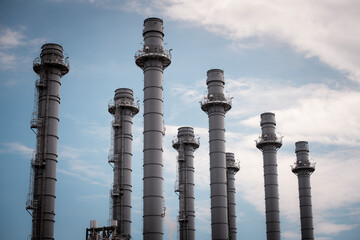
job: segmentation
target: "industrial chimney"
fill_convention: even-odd
[[[209,122],[210,173],[211,197],[211,213],[212,235],[212,239],[228,239],[229,237],[227,199],[227,187],[225,145],[225,132],[224,121],[226,112],[231,109],[231,99],[224,96],[224,84],[225,84],[223,71],[219,69],[212,69],[207,72],[207,77],[208,95],[201,102],[201,109],[208,114]]]
[[[112,202],[112,219],[116,227],[113,236],[118,236],[122,239],[131,239],[131,194],[132,190],[131,175],[132,170],[131,166],[132,154],[132,142],[133,138],[132,133],[132,119],[139,111],[138,104],[134,101],[133,92],[131,89],[123,88],[115,89],[115,95],[113,100],[111,100],[108,106],[108,111],[115,117],[112,123],[113,133],[113,146],[111,147],[112,151],[109,155],[109,163],[113,165],[114,177],[113,188],[111,192]]]
[[[229,234],[229,240],[237,240],[237,236],[236,217],[236,206],[235,195],[236,191],[235,184],[235,174],[240,170],[240,166],[239,162],[235,162],[234,154],[229,152],[226,153],[227,173],[227,185],[228,207],[228,212]]]
[[[180,240],[195,240],[195,228],[194,189],[194,152],[199,146],[199,140],[194,136],[194,132],[192,127],[179,127],[177,138],[173,140],[172,144],[174,149],[178,150],[178,155],[177,159],[178,163],[178,177],[175,192],[177,192],[179,197],[179,214],[178,218],[179,226],[179,232]]]
[[[143,201],[143,236],[144,240],[156,240],[163,239],[163,219],[164,215],[163,198],[163,179],[162,175],[163,163],[163,138],[165,131],[163,124],[163,89],[162,85],[163,77],[163,71],[171,64],[171,53],[163,48],[163,39],[164,35],[163,22],[160,18],[149,18],[144,21],[144,27],[143,31],[144,43],[143,49],[141,49],[136,53],[135,58],[136,65],[142,69],[144,73],[144,133],[144,147],[143,152],[144,156]]]
[[[295,163],[292,167],[292,172],[298,176],[299,197],[300,203],[300,210],[301,230],[302,240],[314,240],[314,232],[312,211],[311,192],[310,180],[310,176],[315,170],[315,164],[309,161],[309,151],[308,142],[304,141],[300,141],[295,143],[296,148],[295,151],[297,157],[297,161]]]
[[[266,113],[261,114],[261,122],[262,134],[256,142],[256,147],[263,152],[264,177],[265,193],[265,204],[266,218],[267,240],[280,240],[280,220],[279,201],[278,184],[277,161],[277,151],[282,145],[282,138],[278,138],[275,132],[275,128],[276,124],[275,119],[275,113],[266,112]]]
[[[64,60],[63,49],[59,44],[50,43],[42,45],[42,51],[39,57],[34,60],[33,65],[33,69],[40,77],[36,82],[36,99],[35,108],[31,122],[31,127],[36,134],[36,150],[31,161],[31,172],[30,189],[26,205],[26,209],[32,211],[32,240],[54,239],[55,205],[56,168],[58,160],[57,150],[58,134],[59,113],[61,77],[69,72],[69,63],[67,57]]]

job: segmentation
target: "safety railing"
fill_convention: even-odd
[[[43,57],[42,58],[38,57],[33,60],[33,65],[36,66],[47,63],[54,64],[58,64],[66,66],[68,68],[70,68],[69,60],[68,57],[64,58],[58,57],[60,56],[52,55],[48,55]]]

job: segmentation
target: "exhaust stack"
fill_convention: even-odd
[[[207,77],[208,95],[201,102],[201,109],[208,114],[209,122],[210,175],[211,195],[211,213],[212,235],[212,239],[229,239],[228,211],[227,187],[225,145],[225,129],[224,125],[225,115],[231,108],[231,98],[226,98],[224,94],[224,84],[225,84],[223,71],[219,69],[212,69],[207,72]]]
[[[239,162],[235,162],[234,154],[229,152],[226,153],[227,171],[227,184],[228,206],[228,211],[229,233],[229,240],[236,240],[237,238],[236,216],[236,206],[235,195],[236,191],[235,184],[235,174],[240,170],[240,166]]]
[[[261,114],[261,122],[262,134],[256,142],[256,147],[263,152],[264,175],[265,195],[266,226],[267,232],[267,240],[280,240],[280,222],[279,199],[278,184],[277,161],[277,151],[282,145],[282,138],[278,138],[275,132],[275,128],[276,124],[275,119],[275,114],[268,112]]]
[[[26,205],[26,209],[32,212],[32,231],[31,240],[54,239],[55,207],[55,202],[56,168],[58,160],[57,150],[58,134],[59,112],[61,77],[69,72],[69,65],[67,57],[64,60],[63,49],[59,44],[50,43],[42,45],[42,51],[39,57],[34,60],[33,65],[33,70],[39,75],[40,79],[36,81],[36,105],[31,122],[31,128],[36,134],[36,150],[31,161],[31,174],[30,189]]]
[[[310,181],[310,176],[315,170],[315,164],[309,161],[309,151],[308,142],[304,141],[300,141],[295,143],[296,148],[295,151],[297,157],[297,161],[295,163],[292,167],[292,172],[298,176],[299,197],[300,205],[300,210],[301,230],[302,240],[313,240],[314,238],[313,216],[312,213],[311,190]]]
[[[174,149],[178,150],[178,155],[177,159],[178,163],[178,180],[176,186],[175,192],[178,193],[179,199],[179,216],[178,216],[180,240],[195,240],[195,216],[194,199],[195,201],[194,192],[194,152],[199,146],[199,140],[195,137],[194,132],[192,127],[179,127],[177,138],[173,140],[172,144]]]
[[[131,194],[132,190],[131,175],[132,170],[131,166],[132,154],[132,142],[133,138],[132,133],[132,119],[139,111],[138,103],[134,102],[133,91],[130,89],[124,88],[116,89],[114,99],[109,102],[108,109],[109,113],[113,115],[114,119],[112,123],[113,132],[114,134],[112,151],[109,156],[109,163],[113,165],[114,177],[113,188],[111,192],[112,204],[112,220],[116,221],[116,230],[114,235],[122,237],[122,239],[131,239]]]
[[[143,236],[144,240],[159,240],[163,239],[163,220],[164,216],[163,195],[163,178],[162,174],[163,166],[163,137],[165,133],[163,121],[163,89],[162,85],[163,77],[163,72],[171,63],[171,58],[170,51],[164,50],[163,45],[164,30],[162,20],[158,18],[149,18],[144,21],[143,38],[144,36],[144,47],[137,52],[135,56],[135,64],[142,69],[144,73],[144,133],[144,147],[143,151],[144,157],[144,168],[143,207]]]

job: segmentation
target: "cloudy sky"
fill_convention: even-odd
[[[226,89],[233,98],[233,107],[226,116],[226,150],[234,153],[242,168],[236,176],[237,226],[239,239],[265,239],[264,199],[262,157],[254,142],[260,132],[259,115],[266,111],[275,112],[277,121],[277,130],[283,137],[283,145],[278,154],[282,240],[300,239],[299,207],[296,176],[290,171],[290,165],[295,161],[294,142],[301,140],[309,141],[311,159],[316,162],[316,171],[311,177],[315,235],[318,240],[360,239],[360,193],[358,185],[360,181],[360,106],[360,2],[355,0],[321,0],[317,1],[253,0],[249,1],[227,0],[218,1],[202,0],[36,0],[32,1],[2,0],[0,4],[0,101],[1,116],[0,152],[1,186],[0,227],[3,239],[25,239],[31,232],[31,216],[24,210],[29,184],[30,161],[35,145],[35,136],[29,126],[34,104],[34,84],[38,76],[32,71],[32,60],[39,55],[42,44],[52,42],[61,44],[70,59],[71,71],[62,78],[59,134],[55,239],[83,240],[90,220],[97,219],[100,226],[106,225],[109,217],[109,192],[112,180],[112,170],[106,161],[110,144],[110,128],[111,116],[107,111],[107,102],[113,97],[115,89],[120,87],[133,88],[135,97],[143,101],[143,72],[134,64],[134,53],[142,47],[142,25],[145,18],[155,16],[164,19],[166,49],[173,49],[172,65],[164,72],[164,118],[166,129],[164,159],[164,181],[166,213],[164,221],[165,239],[176,239],[178,200],[174,191],[177,152],[170,146],[179,126],[193,126],[202,146],[195,152],[196,190],[196,239],[210,239],[210,223],[209,172],[207,116],[200,108],[199,102],[206,93],[206,71],[212,68],[224,69]],[[133,239],[142,239],[142,111],[134,117],[133,168]]]

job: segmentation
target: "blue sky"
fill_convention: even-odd
[[[196,216],[197,239],[210,239],[210,214],[207,115],[201,111],[199,102],[206,93],[206,71],[212,68],[222,68],[225,74],[226,89],[233,98],[233,107],[226,116],[226,151],[233,152],[241,164],[241,171],[236,175],[238,239],[265,239],[264,199],[262,157],[254,142],[260,132],[259,115],[266,111],[276,112],[277,129],[284,137],[284,144],[278,153],[282,240],[300,239],[297,179],[289,167],[295,161],[294,142],[301,140],[309,141],[311,159],[317,163],[315,173],[311,176],[315,233],[318,240],[360,239],[359,145],[360,141],[360,27],[359,1],[284,1],[247,1],[225,0],[221,1],[151,0],[103,0],[36,0],[32,1],[2,0],[0,4],[0,105],[1,113],[0,156],[0,187],[2,195],[0,207],[0,228],[3,239],[24,239],[30,234],[31,216],[24,210],[28,187],[31,155],[35,145],[35,136],[29,124],[34,104],[34,84],[38,76],[32,71],[32,60],[39,55],[42,44],[50,42],[60,43],[70,58],[71,71],[62,79],[59,131],[55,239],[83,239],[90,220],[97,219],[100,225],[106,225],[109,215],[109,192],[112,180],[112,168],[106,163],[110,142],[110,128],[111,116],[107,111],[107,103],[113,96],[115,89],[121,87],[133,88],[135,97],[142,101],[143,73],[134,63],[134,53],[142,47],[142,25],[145,18],[155,16],[164,19],[166,48],[173,49],[172,65],[164,72],[164,119],[166,127],[164,142],[164,192],[167,212],[164,222],[165,239],[176,239],[177,196],[174,192],[177,152],[170,146],[179,126],[192,126],[200,139],[200,148],[195,152]],[[133,239],[142,239],[142,111],[134,117],[133,168]]]

